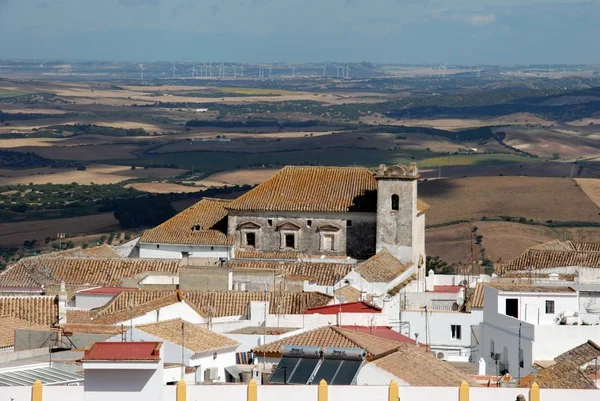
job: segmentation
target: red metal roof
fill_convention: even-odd
[[[432,292],[441,293],[457,293],[464,287],[458,286],[445,285],[441,285],[439,286],[434,286],[434,291]]]
[[[96,342],[89,348],[85,350],[83,361],[144,361],[159,360],[160,355],[159,353],[162,342]]]
[[[405,343],[416,344],[415,340],[409,337],[399,333],[386,326],[355,326],[350,325],[346,326],[340,326],[345,329],[359,332],[365,334],[369,334],[381,338],[401,343]],[[420,346],[425,347],[425,344],[419,344]]]
[[[78,294],[85,294],[106,295],[117,295],[124,291],[128,291],[137,290],[137,288],[119,287],[98,287],[79,291]]]
[[[305,314],[336,314],[340,312],[345,313],[381,313],[382,309],[367,302],[362,301],[360,302],[355,302],[323,306],[310,308],[306,309]]]

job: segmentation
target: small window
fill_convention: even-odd
[[[399,209],[399,196],[395,194],[394,193],[391,197],[391,209],[394,211],[398,211]]]
[[[245,233],[246,241],[245,245],[248,247],[256,247],[256,237],[255,233]]]
[[[293,234],[286,234],[285,237],[285,247],[288,248],[295,248],[295,235]]]
[[[214,246],[211,246],[211,251],[214,251]]]
[[[351,227],[352,225],[352,220],[347,220],[346,223],[347,227]]]
[[[461,326],[459,325],[451,325],[451,330],[452,338],[458,340],[462,339],[461,338]]]
[[[555,312],[555,302],[552,300],[547,300],[545,303],[545,310],[546,314],[554,314]]]
[[[182,258],[188,258],[189,256],[189,252],[186,252],[185,251],[181,252],[182,254]]]
[[[307,220],[307,226],[310,227],[311,227],[312,223],[312,220],[308,219],[310,220]]]
[[[509,316],[513,317],[518,319],[519,317],[518,311],[519,307],[518,303],[518,299],[514,298],[509,298],[505,300],[506,310],[506,315]]]
[[[157,243],[156,248],[159,249],[160,245],[159,246]]]
[[[271,226],[272,226],[273,223],[272,219],[268,219],[268,225]]]

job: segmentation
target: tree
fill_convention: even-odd
[[[442,260],[437,256],[431,257],[433,256],[427,256],[426,261],[426,271],[433,270],[437,274],[454,274],[454,269],[450,266],[446,262]]]
[[[125,229],[142,227],[155,226],[163,222],[176,214],[175,210],[166,196],[156,196],[151,198],[139,199],[134,199],[120,203],[115,206],[115,210],[114,217],[118,220],[121,227]]]

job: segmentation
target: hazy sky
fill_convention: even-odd
[[[548,63],[600,63],[600,0],[0,0],[0,58],[66,58],[70,59],[161,60],[272,62],[281,61],[325,61],[475,64]]]

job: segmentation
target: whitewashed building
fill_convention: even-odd
[[[486,362],[488,374],[496,374],[507,370],[512,377],[521,377],[534,371],[533,365],[552,360],[559,355],[589,340],[600,342],[600,332],[595,325],[582,325],[585,321],[598,316],[585,313],[580,310],[579,294],[574,287],[556,285],[534,286],[510,284],[491,284],[484,287],[485,302],[483,316],[479,329],[479,339],[480,355]]]

